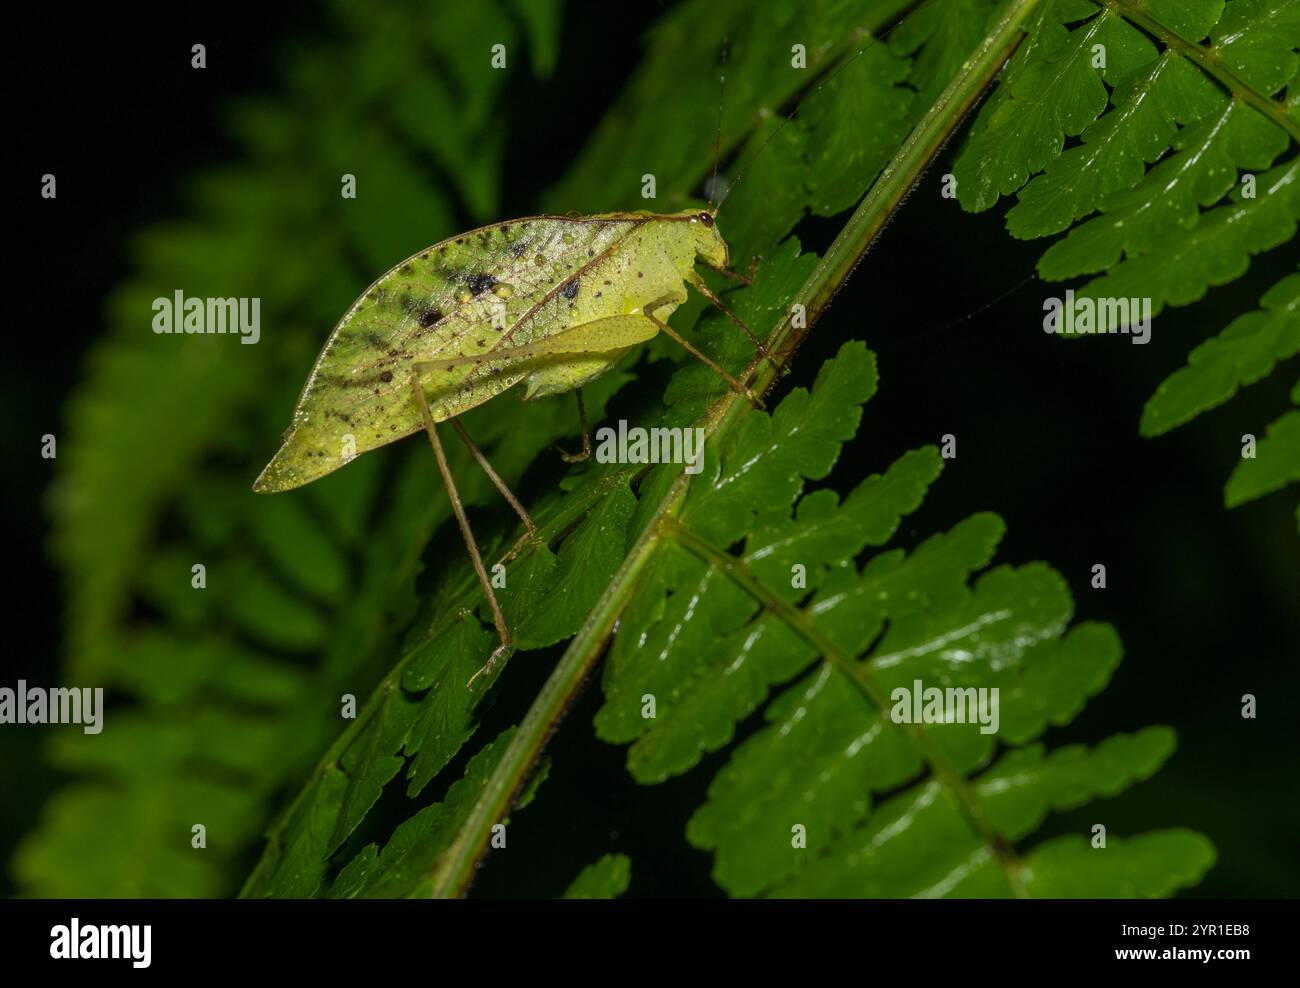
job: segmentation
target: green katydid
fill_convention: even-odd
[[[615,213],[580,217],[540,216],[499,223],[451,238],[408,258],[377,279],[349,309],[329,337],[308,378],[281,447],[254,484],[256,492],[277,492],[299,487],[339,468],[357,455],[425,429],[472,562],[490,606],[500,643],[479,676],[508,650],[511,639],[449,469],[435,423],[449,421],[532,535],[537,527],[455,418],[522,382],[524,400],[576,390],[585,452],[565,459],[581,459],[590,449],[579,388],[610,370],[628,350],[663,331],[727,380],[731,387],[758,405],[758,397],[670,328],[666,320],[686,298],[689,283],[741,327],[764,356],[764,346],[709,289],[695,269],[696,260],[728,275],[729,250],[715,222],[716,208],[667,214]]]

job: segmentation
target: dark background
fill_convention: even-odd
[[[980,509],[997,510],[1009,523],[999,562],[1049,561],[1071,582],[1081,619],[1108,619],[1119,629],[1127,654],[1111,685],[1069,729],[1049,732],[1048,741],[1092,740],[1157,722],[1178,728],[1180,748],[1161,774],[1125,794],[1049,820],[1040,837],[1103,822],[1116,835],[1181,824],[1207,833],[1218,849],[1219,862],[1191,896],[1294,896],[1300,870],[1296,754],[1300,683],[1300,544],[1294,520],[1295,490],[1227,512],[1221,493],[1246,431],[1259,435],[1284,408],[1297,361],[1209,415],[1159,440],[1143,440],[1136,431],[1142,403],[1196,343],[1217,332],[1289,269],[1286,247],[1255,261],[1248,275],[1194,307],[1159,316],[1149,346],[1133,346],[1123,336],[1067,343],[1041,333],[1042,299],[1064,291],[1029,278],[1044,245],[1016,242],[1003,231],[1001,209],[973,217],[937,194],[938,176],[949,169],[950,147],[870,253],[800,352],[792,383],[805,383],[844,339],[863,338],[878,353],[882,385],[838,471],[848,482],[885,467],[903,451],[954,433],[959,455],[899,535],[905,546]],[[130,268],[123,248],[132,231],[185,208],[181,180],[196,168],[238,155],[219,124],[227,97],[277,88],[277,57],[287,43],[326,29],[314,5],[265,4],[162,16],[133,9],[83,9],[66,17],[15,9],[10,51],[11,260],[8,347],[3,369],[6,553],[12,585],[3,682],[55,680],[61,644],[60,576],[48,561],[43,496],[53,464],[38,456],[39,436],[60,430],[62,405],[101,326],[101,302]],[[489,861],[474,889],[480,895],[554,894],[598,846],[624,851],[633,857],[633,894],[719,894],[707,875],[710,861],[679,836],[721,757],[664,786],[638,788],[623,769],[624,750],[591,740],[598,691],[589,689],[551,744],[552,772],[537,801],[512,824],[512,847],[534,845],[528,872]],[[524,213],[566,166],[640,57],[635,40],[665,5],[625,5],[619,44],[610,44],[608,19],[592,4],[575,3],[566,16],[559,67],[545,84],[514,74],[508,125],[517,133],[505,169],[506,214]],[[37,822],[42,801],[61,781],[40,763],[39,730],[8,727],[0,744],[0,855]],[[503,681],[482,736],[518,717],[551,667],[518,663]],[[810,222],[798,231],[807,248],[822,250],[839,224]],[[38,179],[47,170],[59,175],[57,202],[39,200]],[[197,39],[208,46],[209,70],[189,71],[189,48]],[[1241,720],[1241,695],[1257,695],[1259,719]],[[1090,568],[1106,564],[1109,588],[1089,589]]]

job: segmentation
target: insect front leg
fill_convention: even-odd
[[[489,580],[474,536],[457,489],[425,397],[418,373],[412,373],[412,386],[436,460],[456,518],[478,579],[487,597],[500,642],[486,663],[466,684],[469,689],[478,677],[490,671],[511,646],[510,632]]]
[[[741,320],[713,293],[697,272],[692,271],[688,277],[690,282],[703,297],[724,314],[741,329],[754,345],[760,356],[777,366],[765,344],[749,329],[745,323]]]
[[[753,393],[751,389],[739,381],[674,330],[665,322],[653,315],[652,311],[667,303],[670,299],[666,298],[658,300],[642,308],[645,314],[659,329],[725,380],[734,391],[748,399],[754,407],[761,409],[766,408],[761,399]]]
[[[761,261],[761,255],[754,255],[744,275],[724,267],[715,265],[707,261],[702,262],[721,275],[738,282],[748,287],[752,286],[753,280]]]
[[[737,282],[747,287],[752,286],[753,276],[756,266],[757,257],[754,262],[751,262],[750,268],[747,274],[743,275],[738,272],[703,261],[707,266],[721,275]]]

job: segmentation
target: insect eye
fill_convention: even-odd
[[[713,226],[713,218],[711,214],[707,212],[701,212],[697,218],[706,226]]]

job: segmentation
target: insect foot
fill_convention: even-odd
[[[541,536],[536,528],[523,534],[514,544],[498,561],[496,565],[504,566],[514,560],[526,546],[531,545],[537,548],[545,548],[548,542]]]
[[[466,683],[466,689],[473,690],[475,682],[482,677],[489,675],[501,659],[511,647],[511,642],[508,635],[494,650],[488,660]]]

